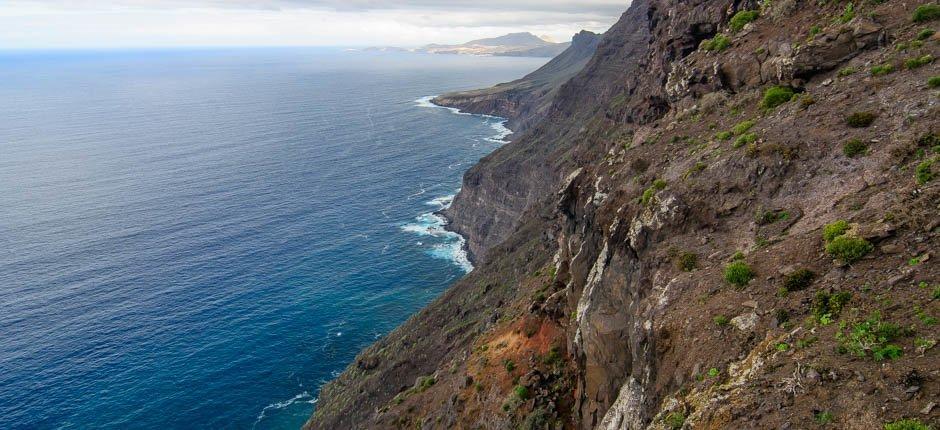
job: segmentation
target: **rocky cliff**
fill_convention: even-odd
[[[570,46],[542,67],[518,80],[497,85],[491,88],[445,94],[436,98],[432,101],[438,105],[456,108],[466,112],[501,116],[509,120],[508,126],[514,131],[519,132],[540,121],[545,115],[560,87],[581,71],[592,57],[600,40],[600,35],[585,30],[574,36]]]
[[[478,268],[423,311],[363,353],[339,378],[324,387],[308,428],[749,429],[926,429],[940,424],[940,347],[940,267],[936,264],[940,223],[940,72],[937,65],[940,5],[893,0],[863,3],[637,0],[603,39],[585,68],[559,89],[543,119],[472,168],[448,216],[469,239]]]

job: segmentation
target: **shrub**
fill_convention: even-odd
[[[726,316],[722,315],[718,315],[713,318],[713,322],[718,326],[725,326],[729,324],[730,323],[730,319]]]
[[[848,126],[855,128],[864,128],[869,126],[873,123],[877,116],[871,112],[863,111],[861,112],[856,112],[851,114],[846,117],[846,122]]]
[[[843,145],[843,152],[845,156],[852,158],[856,157],[860,155],[864,155],[868,150],[868,145],[858,139],[853,139]]]
[[[513,393],[515,397],[523,401],[528,399],[530,395],[529,389],[527,387],[520,385],[516,385],[513,390]]]
[[[784,86],[775,86],[766,90],[760,106],[764,109],[773,109],[787,102],[792,99],[794,92],[792,88]]]
[[[894,71],[894,66],[890,64],[884,64],[880,65],[871,67],[871,72],[872,76],[881,76],[889,74]]]
[[[935,160],[932,159],[923,161],[915,168],[915,179],[919,185],[923,185],[935,178],[935,174],[931,171]]]
[[[505,359],[504,362],[504,366],[507,372],[512,372],[515,370],[516,366],[513,360],[509,359]]]
[[[809,33],[810,37],[813,37],[819,34],[822,30],[820,26],[818,25],[814,25],[810,28]]]
[[[940,5],[934,4],[924,4],[916,8],[912,16],[912,20],[917,23],[921,23],[930,21],[936,19],[940,18]]]
[[[728,140],[733,136],[732,132],[728,131],[723,131],[715,134],[715,139],[718,140]],[[940,79],[940,77],[937,78]]]
[[[923,423],[918,419],[903,419],[884,424],[884,430],[931,430],[931,428]]]
[[[856,73],[857,69],[853,67],[846,67],[841,69],[840,69],[838,73],[836,74],[840,77],[845,77]]]
[[[700,48],[706,51],[713,51],[718,52],[722,51],[727,48],[730,44],[731,40],[726,36],[719,34],[710,39],[706,39],[700,44]]]
[[[716,377],[720,375],[720,371],[716,368],[710,368],[707,373],[709,377],[713,377],[712,378]]]
[[[755,10],[746,10],[737,12],[730,20],[730,27],[733,32],[737,32],[743,29],[746,25],[755,20],[759,17],[759,11]]]
[[[873,250],[873,246],[866,239],[846,235],[842,235],[832,240],[826,247],[827,253],[847,264],[851,264],[859,260]]]
[[[755,273],[747,263],[741,260],[737,260],[727,265],[724,271],[724,277],[726,281],[736,286],[743,287],[747,285],[756,275]]]
[[[934,35],[935,34],[935,30],[931,29],[927,28],[929,29],[924,29],[919,32],[916,37],[916,40],[922,41],[927,39]]]
[[[677,263],[678,269],[688,272],[695,270],[698,266],[697,254],[690,252],[683,252],[678,256]]]
[[[747,120],[739,123],[734,126],[731,131],[735,135],[740,135],[748,131],[756,124],[756,120]]]
[[[815,421],[819,424],[824,425],[832,422],[834,418],[832,413],[827,411],[822,411],[815,414],[814,417]]]
[[[825,325],[840,316],[842,310],[852,297],[851,293],[847,292],[841,292],[829,293],[822,291],[818,291],[815,296],[812,307],[812,313],[815,320]]]
[[[823,229],[823,237],[826,242],[830,242],[834,239],[844,234],[848,231],[850,226],[847,221],[843,220],[838,220],[826,225]]]
[[[815,278],[816,274],[808,269],[799,269],[786,275],[784,281],[784,287],[788,292],[793,291],[799,291],[804,289],[811,285]]]
[[[855,16],[855,11],[854,4],[850,2],[846,6],[843,11],[843,13],[839,16],[838,21],[843,24],[850,22]]]
[[[733,148],[739,148],[746,145],[753,143],[758,139],[756,133],[747,133],[742,135],[737,138],[733,144]]]
[[[667,185],[666,182],[660,179],[656,179],[651,186],[646,189],[641,197],[641,202],[643,205],[647,205],[651,202],[657,191],[664,189]]]
[[[679,430],[685,425],[686,417],[684,413],[680,411],[674,411],[669,414],[664,418],[663,422],[669,429],[674,430]]]
[[[940,87],[940,75],[936,75],[938,76],[933,76],[929,78],[928,77],[927,83],[928,87],[933,88],[935,88]]]
[[[915,69],[931,63],[935,59],[929,54],[919,57],[911,58],[906,60],[904,64],[907,69]]]
[[[840,350],[861,357],[866,357],[870,352],[876,361],[899,358],[902,354],[902,348],[889,343],[904,333],[898,325],[882,321],[880,313],[875,312],[864,321],[853,323],[847,335],[842,328],[837,332],[836,337],[840,344]]]

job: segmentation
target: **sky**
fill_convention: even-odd
[[[29,0],[0,0],[0,49],[51,49],[210,46],[418,46],[430,43],[461,43],[474,39],[525,31],[557,41],[566,41],[582,29],[600,32],[607,30],[628,7],[628,0],[588,0],[572,1],[550,0]]]

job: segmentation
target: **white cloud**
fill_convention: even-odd
[[[580,2],[544,0],[456,0],[444,1],[422,0],[239,0],[155,1],[133,0],[102,1],[82,0],[5,0],[0,7],[0,48],[65,48],[96,47],[320,45],[344,46],[391,45],[414,46],[432,42],[455,43],[518,31],[528,31],[563,41],[581,29],[605,31],[627,7],[626,1],[592,0]]]

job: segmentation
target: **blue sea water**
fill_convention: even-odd
[[[505,131],[499,119],[465,115],[430,106],[424,97],[450,90],[484,86],[515,78],[537,68],[545,60],[351,52],[326,49],[243,49],[87,52],[17,52],[0,54],[0,429],[171,428],[297,429],[314,409],[319,386],[339,373],[360,351],[431,300],[469,269],[457,237],[445,232],[432,212],[448,204],[466,168],[499,145]]]

